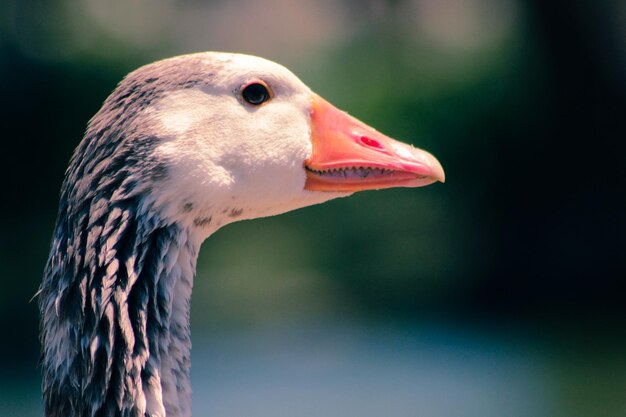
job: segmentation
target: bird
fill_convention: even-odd
[[[46,417],[113,416],[187,417],[191,415],[190,358],[191,345],[189,311],[196,261],[201,243],[219,228],[235,221],[271,216],[363,191],[399,187],[418,187],[445,181],[444,169],[434,155],[386,136],[321,98],[282,65],[256,56],[222,52],[201,52],[160,60],[133,71],[121,81],[88,123],[83,139],[73,153],[61,187],[58,212],[39,294],[42,384],[44,410]]]

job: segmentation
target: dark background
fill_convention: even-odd
[[[395,332],[436,351],[443,345],[428,342],[431,333],[442,335],[446,347],[462,352],[479,339],[476,351],[490,365],[493,346],[522,354],[523,363],[538,371],[528,380],[546,383],[537,415],[623,415],[626,411],[626,304],[624,295],[626,271],[626,144],[626,4],[622,1],[573,1],[417,0],[313,2],[269,2],[262,7],[248,1],[136,1],[103,6],[91,1],[7,1],[0,4],[0,116],[2,120],[0,238],[0,391],[0,412],[38,414],[38,314],[34,296],[47,255],[64,169],[89,120],[125,73],[156,59],[199,50],[228,50],[256,54],[286,64],[320,95],[385,133],[431,151],[445,167],[448,182],[417,190],[403,189],[369,192],[277,217],[231,225],[206,241],[200,257],[193,304],[194,339],[244,336],[255,347],[255,329],[281,328],[267,349],[293,339],[289,329],[298,328],[305,340],[351,332]],[[500,415],[511,406],[485,395],[484,415]],[[371,337],[362,343],[390,343],[378,357],[383,365],[395,354],[393,341]],[[533,392],[516,403],[521,416],[529,413]],[[344,403],[368,402],[348,387]],[[447,398],[428,402],[433,416]],[[404,396],[387,398],[401,407]],[[310,395],[325,402],[324,390]],[[412,415],[408,405],[395,415]],[[502,374],[503,385],[517,374]],[[462,398],[468,387],[456,387]],[[481,366],[471,371],[481,378]]]

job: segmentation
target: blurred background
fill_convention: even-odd
[[[551,2],[536,0],[323,0],[319,1],[189,0],[3,0],[0,4],[0,95],[2,196],[0,210],[0,416],[40,416],[38,317],[35,295],[48,252],[64,169],[89,120],[123,75],[143,64],[174,55],[205,50],[235,51],[263,56],[286,65],[320,95],[385,133],[431,151],[446,168],[447,182],[424,188],[367,192],[277,217],[231,224],[207,240],[200,255],[192,305],[194,411],[199,416],[626,416],[626,162],[626,2],[620,0]]]

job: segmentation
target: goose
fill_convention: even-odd
[[[59,207],[49,255],[38,294],[41,320],[43,406],[47,417],[104,416],[190,417],[191,413],[189,308],[197,256],[201,243],[218,229],[234,221],[270,216],[349,195],[358,191],[396,187],[419,187],[446,180],[441,164],[430,153],[392,139],[326,102],[283,66],[256,56],[218,52],[204,52],[166,59],[142,67],[124,77],[89,123],[84,137],[73,153],[61,187]]]

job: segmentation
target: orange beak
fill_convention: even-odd
[[[313,148],[312,155],[305,163],[307,177],[305,189],[315,191],[339,191],[350,192],[397,187],[418,187],[428,185],[437,181],[444,182],[445,176],[442,166],[430,153],[387,137],[357,119],[338,109],[317,95],[313,94],[311,113],[311,139]]]

